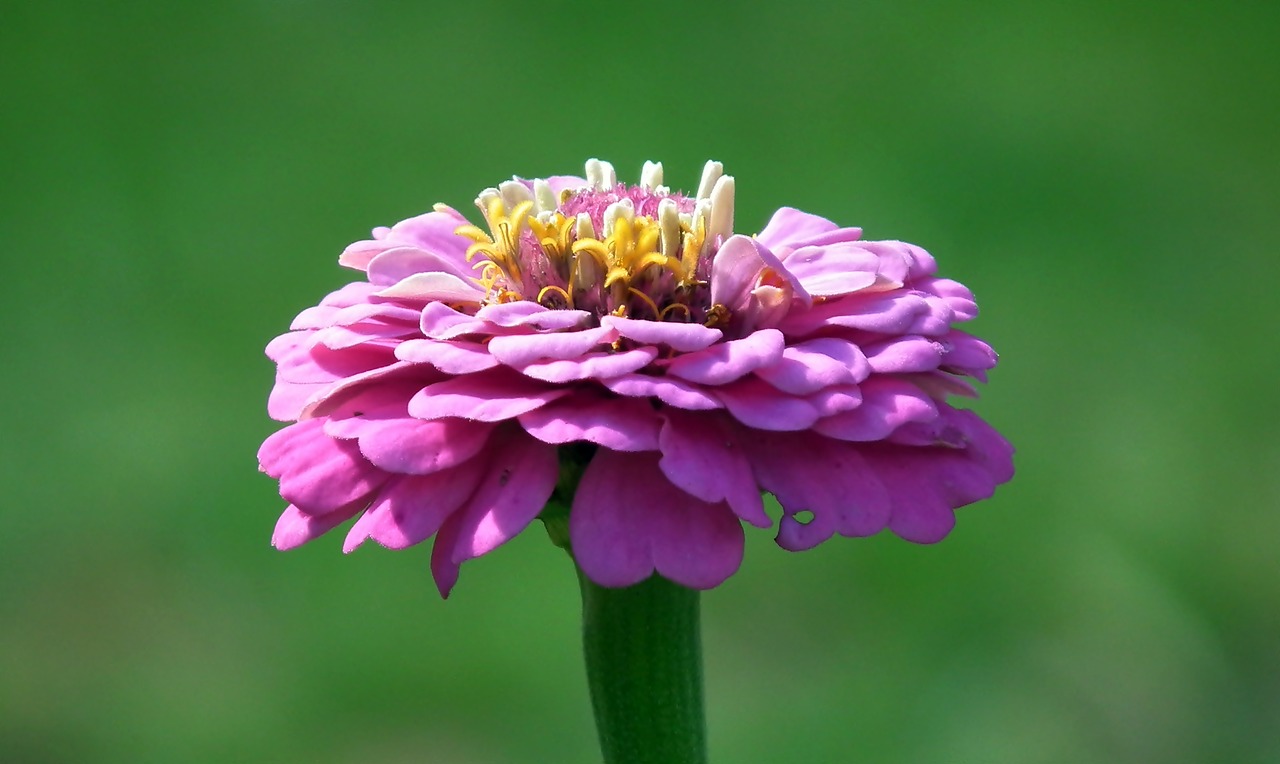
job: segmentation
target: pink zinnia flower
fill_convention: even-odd
[[[338,262],[365,274],[302,313],[266,350],[279,367],[268,412],[289,425],[265,440],[258,459],[290,504],[275,527],[274,546],[291,549],[358,515],[343,547],[348,552],[369,539],[396,550],[435,537],[431,569],[444,596],[454,586],[460,564],[505,544],[537,517],[556,491],[562,468],[582,471],[569,516],[570,549],[584,573],[604,587],[628,586],[657,573],[691,588],[714,588],[737,570],[743,555],[743,523],[769,529],[761,492],[773,493],[783,509],[776,542],[788,550],[806,550],[834,536],[866,537],[887,528],[911,542],[936,543],[954,527],[953,509],[989,496],[1012,475],[1012,447],[977,415],[947,404],[950,395],[971,396],[997,358],[988,344],[952,326],[973,319],[978,310],[967,287],[935,275],[935,260],[921,248],[898,241],[860,241],[860,230],[786,207],[756,236],[734,234],[734,181],[709,162],[695,196],[674,193],[662,185],[662,166],[647,162],[639,186],[618,184],[611,165],[591,159],[586,176],[508,181],[479,194],[485,229],[443,204],[347,247]]]

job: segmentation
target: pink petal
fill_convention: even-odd
[[[882,260],[883,271],[886,275],[895,276],[901,271],[903,263],[906,267],[906,272],[898,281],[904,282],[929,276],[936,272],[936,260],[921,247],[901,241],[863,241],[862,246],[869,251],[876,253]]]
[[[961,283],[949,279],[925,278],[915,283],[914,288],[942,298],[953,312],[955,321],[962,322],[970,321],[978,316],[978,308],[971,291]]]
[[[955,524],[953,509],[992,496],[996,486],[1009,480],[1013,474],[1013,449],[996,431],[971,412],[940,406],[939,417],[952,432],[948,437],[952,442],[944,447],[918,447],[887,445],[864,447],[867,460],[889,489],[892,506],[891,530],[902,538],[919,543],[933,543],[945,537]]]
[[[944,367],[976,376],[981,372],[995,367],[998,360],[997,354],[987,343],[963,331],[953,329],[945,338],[946,351],[943,360]]]
[[[710,276],[712,304],[721,304],[733,310],[739,310],[750,303],[751,293],[759,284],[766,271],[772,271],[775,276],[788,282],[795,296],[805,303],[809,302],[810,297],[799,280],[795,278],[776,256],[772,253],[758,240],[737,234],[726,240],[717,253],[712,263]]]
[[[579,441],[590,442],[615,451],[635,451],[656,450],[658,446],[658,433],[661,422],[655,410],[647,401],[633,398],[621,398],[575,393],[574,395],[549,404],[519,417],[519,422],[530,435],[548,444],[564,444]]]
[[[451,558],[458,563],[486,554],[514,537],[534,520],[550,498],[559,476],[559,465],[556,448],[521,433],[511,432],[489,452],[486,473],[459,515],[458,537]]]
[[[881,342],[865,345],[863,349],[873,372],[882,374],[932,371],[938,367],[943,357],[944,347],[941,343],[916,335],[908,335]]]
[[[475,317],[500,327],[512,328],[517,327],[529,327],[546,331],[560,331],[585,327],[591,318],[591,314],[586,311],[548,308],[537,303],[525,300],[508,303],[486,305],[477,312]]]
[[[819,417],[829,417],[839,413],[853,410],[859,407],[862,401],[861,389],[856,385],[840,385],[824,388],[803,398],[817,410]]]
[[[466,375],[499,366],[499,361],[491,355],[484,344],[462,341],[448,341],[424,339],[414,339],[400,343],[395,349],[395,356],[402,361],[430,364],[442,372],[455,375]]]
[[[862,403],[855,409],[821,419],[813,427],[815,432],[843,441],[873,441],[883,439],[900,426],[909,422],[929,421],[938,415],[933,401],[915,386],[905,381],[874,376],[861,384]]]
[[[363,500],[322,515],[310,515],[291,505],[281,514],[275,526],[271,542],[273,547],[282,551],[288,551],[321,536],[357,514],[365,505]]]
[[[439,340],[455,339],[468,334],[491,333],[487,331],[491,326],[489,323],[457,310],[441,302],[431,302],[422,309],[420,329],[426,337]]]
[[[782,357],[785,341],[782,333],[774,329],[763,329],[743,338],[713,345],[707,349],[679,356],[666,367],[667,374],[699,384],[722,385],[738,379],[755,370],[778,362]]]
[[[278,421],[293,421],[300,418],[310,398],[329,386],[324,383],[298,384],[285,381],[277,378],[269,395],[267,409],[269,416]]]
[[[873,254],[851,242],[820,247],[806,246],[796,250],[785,260],[785,266],[800,282],[811,295],[828,297],[856,292],[876,284],[879,259]]]
[[[718,330],[698,324],[686,324],[671,322],[659,322],[606,315],[601,318],[601,326],[614,329],[622,336],[643,344],[661,344],[680,352],[690,352],[706,348],[723,337],[722,333]]]
[[[669,405],[684,409],[695,410],[706,410],[722,408],[723,404],[716,398],[695,386],[679,380],[639,374],[628,374],[600,380],[602,385],[613,392],[623,396],[645,398],[656,398]]]
[[[543,360],[560,360],[577,358],[603,344],[610,343],[619,337],[616,330],[604,326],[580,331],[553,332],[538,334],[493,337],[488,344],[489,352],[501,362],[509,366],[517,367]]]
[[[924,296],[898,291],[886,293],[864,292],[816,304],[810,310],[790,312],[778,327],[789,336],[804,336],[826,328],[837,326],[887,334],[906,334],[919,318],[930,314],[931,306]]]
[[[358,347],[340,350],[333,350],[314,343],[314,332],[299,332],[278,337],[268,345],[268,354],[277,362],[277,372],[281,379],[291,382],[304,384],[333,382],[354,375],[394,363],[394,354],[390,347],[368,343]]]
[[[413,274],[392,285],[385,288],[376,293],[378,297],[427,302],[477,303],[484,299],[484,291],[470,282],[448,273],[440,272],[430,272]]]
[[[353,437],[357,439],[361,454],[374,465],[389,472],[413,475],[424,475],[451,468],[468,461],[484,447],[492,429],[491,425],[458,418],[424,421],[409,416],[401,403],[398,414],[388,410],[372,410],[348,419],[331,420],[325,430],[336,437]]]
[[[461,513],[455,512],[445,521],[436,534],[432,549],[430,564],[432,574],[442,598],[447,599],[459,576],[460,564],[453,560],[453,550],[459,539],[462,517]]]
[[[782,207],[775,212],[766,226],[756,237],[770,249],[780,249],[786,246],[794,247],[796,242],[839,230],[839,226],[830,220],[789,207]]]
[[[375,240],[356,242],[348,247],[339,259],[340,265],[361,270],[368,268],[371,260],[382,252],[392,248],[408,245],[422,249],[461,264],[465,267],[465,253],[470,241],[453,233],[456,228],[468,222],[455,210],[447,209],[443,211],[435,211],[402,221],[391,228],[375,229]]]
[[[283,498],[308,514],[322,514],[339,509],[370,494],[385,482],[387,474],[373,466],[361,456],[355,443],[334,439],[323,433],[323,420],[306,420],[289,426],[269,436],[259,450],[258,455],[261,470],[280,482],[280,493]]]
[[[638,371],[648,365],[657,357],[659,352],[656,347],[646,346],[623,352],[610,352],[588,353],[576,359],[550,361],[526,365],[520,368],[521,373],[532,378],[558,384],[585,379],[606,379]]]
[[[820,417],[819,409],[804,399],[788,395],[756,378],[749,378],[715,389],[714,394],[737,420],[748,426],[762,430],[785,431],[803,430],[813,425]]]
[[[589,463],[576,493],[570,517],[571,542],[577,562],[587,576],[604,587],[626,587],[643,581],[655,572],[679,584],[695,589],[708,589],[720,584],[739,568],[743,554],[743,531],[735,515],[724,505],[703,502],[670,484],[659,469],[657,453],[621,454],[601,448]]]
[[[317,331],[313,337],[316,342],[332,350],[341,350],[354,347],[377,340],[398,339],[416,336],[418,332],[417,326],[377,321],[370,321],[347,326],[331,326]]]
[[[437,532],[442,524],[471,497],[487,466],[486,460],[480,457],[454,469],[418,476],[398,476],[383,490],[349,532],[344,543],[343,552],[351,552],[369,538],[390,549],[401,549],[422,542]]]
[[[456,417],[487,422],[496,422],[514,418],[568,394],[568,388],[550,388],[513,373],[499,374],[495,371],[459,377],[428,385],[410,400],[408,410],[413,417],[426,420]]]
[[[416,384],[421,387],[442,377],[429,368],[404,362],[397,362],[390,365],[346,377],[334,383],[320,387],[307,402],[299,418],[304,419],[325,416],[335,406],[360,389],[378,383],[387,384],[400,382]]]
[[[916,317],[910,326],[901,333],[933,336],[940,336],[946,334],[950,326],[955,320],[955,314],[947,300],[924,292],[915,291],[913,294],[924,299],[928,309]]]
[[[413,275],[434,272],[447,273],[465,282],[474,283],[474,271],[471,267],[452,258],[441,256],[413,246],[404,246],[387,249],[373,257],[368,264],[367,270],[369,281],[374,284],[385,286],[396,284]]]
[[[835,385],[855,384],[865,379],[870,373],[870,367],[858,344],[839,338],[821,338],[800,343],[784,349],[781,359],[776,364],[755,370],[755,374],[780,390],[795,395],[805,395]]]
[[[726,502],[738,517],[758,527],[767,528],[773,524],[764,509],[760,491],[739,440],[742,431],[734,429],[720,415],[698,414],[668,408],[663,413],[664,424],[658,439],[662,454],[659,465],[663,473],[673,484],[702,501],[711,503]]]
[[[350,283],[326,295],[320,302],[321,306],[344,308],[367,302],[372,294],[377,291],[378,287],[365,281]]]
[[[880,531],[890,520],[890,502],[885,487],[855,446],[808,434],[788,434],[762,433],[746,442],[748,455],[760,486],[774,494],[785,513],[779,528],[778,544],[793,551],[811,548],[836,533],[847,536],[868,536]],[[795,516],[802,512],[812,513],[812,518],[803,524]]]

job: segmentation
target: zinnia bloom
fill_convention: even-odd
[[[795,209],[780,208],[757,236],[734,234],[734,180],[710,161],[692,197],[663,187],[662,166],[646,162],[640,185],[620,185],[610,164],[591,159],[586,176],[506,181],[479,194],[484,229],[443,204],[347,247],[338,262],[365,275],[304,311],[266,350],[278,367],[268,413],[293,423],[269,437],[259,451],[260,464],[290,504],[275,527],[274,546],[291,549],[357,516],[343,547],[348,552],[370,539],[395,550],[434,538],[431,567],[441,594],[448,596],[463,562],[492,551],[529,526],[556,492],[563,465],[581,471],[569,515],[570,549],[583,572],[603,587],[629,586],[657,573],[690,588],[713,588],[738,570],[743,554],[743,523],[770,529],[761,493],[772,493],[783,510],[775,540],[788,551],[809,549],[834,536],[869,536],[886,528],[911,542],[936,543],[953,529],[953,509],[987,497],[1012,475],[1012,447],[976,414],[949,406],[949,395],[971,396],[997,360],[989,345],[953,326],[974,318],[978,309],[967,287],[935,275],[936,262],[923,248],[897,241],[861,241],[861,232]]]

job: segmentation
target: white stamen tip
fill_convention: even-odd
[[[710,199],[706,198],[700,198],[696,201],[692,219],[692,223],[691,228],[696,231],[700,226],[709,228],[712,205]]]
[[[670,257],[675,257],[679,249],[681,240],[681,223],[677,205],[675,201],[668,198],[660,201],[658,207],[658,219],[660,231],[659,245],[661,253]]]
[[[663,181],[663,168],[660,162],[645,161],[641,175],[641,186],[651,191],[655,189],[661,185]]]
[[[704,167],[701,179],[696,196],[697,199],[704,199],[709,197],[716,182],[723,174],[723,166],[720,162],[712,161],[708,161]]]
[[[598,189],[603,182],[604,177],[602,163],[598,158],[589,158],[585,164],[585,173],[588,187],[592,189]]]
[[[596,239],[596,233],[590,215],[584,212],[576,215],[575,232],[577,239]]]
[[[533,200],[533,193],[523,182],[516,180],[502,182],[499,186],[499,191],[502,198],[508,209],[511,210],[522,203]]]
[[[725,175],[720,177],[716,182],[710,194],[711,211],[707,235],[707,241],[713,241],[717,236],[727,238],[732,234],[734,217],[735,186],[733,177]]]
[[[611,191],[617,184],[617,177],[615,169],[611,163],[604,161],[600,161],[600,165],[602,169],[602,175],[601,184],[598,190],[605,191]]]
[[[625,218],[629,224],[634,220],[634,205],[630,199],[622,199],[607,206],[603,217],[604,233],[605,237],[612,235],[619,218]]]
[[[533,192],[536,203],[535,206],[538,212],[545,212],[554,211],[558,206],[556,196],[547,181],[543,179],[535,179],[533,182]]]
[[[493,200],[501,198],[501,193],[495,188],[485,188],[478,196],[475,202],[477,206],[488,221],[489,208]]]

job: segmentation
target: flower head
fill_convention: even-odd
[[[289,425],[264,441],[258,460],[290,504],[275,527],[274,546],[291,549],[358,515],[343,547],[348,552],[369,539],[393,549],[434,537],[431,570],[446,596],[462,563],[495,549],[532,523],[556,492],[563,464],[582,470],[567,521],[572,552],[585,574],[604,586],[627,586],[657,573],[691,588],[711,588],[736,571],[743,555],[743,524],[771,528],[760,493],[773,493],[783,510],[776,541],[787,550],[806,550],[834,536],[869,536],[884,529],[921,544],[941,540],[954,526],[953,509],[989,496],[1012,475],[1012,448],[989,424],[947,402],[951,395],[971,396],[997,358],[987,343],[952,326],[974,318],[977,305],[964,285],[935,276],[935,260],[921,248],[897,241],[861,241],[859,230],[785,207],[754,237],[734,233],[734,179],[710,161],[694,196],[670,192],[658,164],[646,163],[639,186],[620,185],[610,164],[591,159],[585,178],[513,179],[479,194],[482,227],[443,204],[347,247],[338,262],[365,274],[303,312],[266,350],[278,368],[268,412]]]

